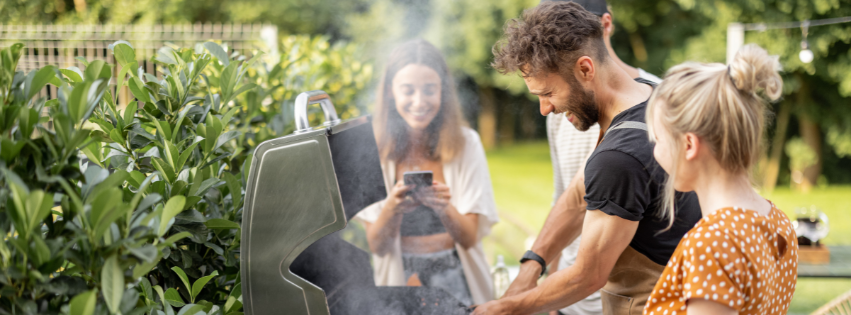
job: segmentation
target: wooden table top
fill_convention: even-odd
[[[830,251],[830,260],[829,264],[818,264],[798,263],[798,277],[811,277],[834,278],[851,278],[851,246],[847,245],[839,245],[835,246],[827,246]]]

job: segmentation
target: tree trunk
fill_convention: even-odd
[[[508,102],[503,102],[499,108],[498,131],[498,144],[510,144],[514,142],[515,130],[515,125],[519,112],[514,103]]]
[[[630,32],[629,35],[630,44],[633,51],[634,56],[638,62],[638,67],[646,67],[646,63],[648,59],[648,54],[643,40],[640,34],[636,32]]]
[[[78,14],[82,14],[86,12],[87,8],[87,5],[86,0],[73,0],[75,6],[75,10],[76,10]]]
[[[482,143],[485,149],[490,149],[495,147],[497,138],[496,127],[496,119],[497,115],[495,98],[491,87],[480,87],[479,92],[479,96],[481,109],[479,115],[478,121],[479,133]]]
[[[782,158],[790,116],[790,105],[786,102],[780,103],[780,110],[776,119],[776,129],[772,142],[770,155],[766,166],[765,167],[762,187],[765,194],[770,194],[776,186],[776,184],[780,168],[780,161]]]
[[[817,155],[816,163],[806,168],[803,172],[805,185],[811,187],[815,185],[821,173],[822,166],[821,133],[819,126],[806,115],[801,115],[799,118],[800,133],[803,140],[813,151]]]
[[[540,115],[539,107],[535,106],[531,106],[527,103],[521,103],[520,106],[522,106],[521,111],[521,118],[520,125],[523,139],[534,139],[538,126],[536,118]]]

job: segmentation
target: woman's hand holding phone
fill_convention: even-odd
[[[404,182],[400,180],[391,189],[390,193],[387,198],[384,207],[384,211],[392,211],[396,214],[404,214],[412,211],[421,203],[408,196],[408,193],[414,190],[415,185],[405,185]]]
[[[449,187],[442,183],[435,181],[433,181],[431,186],[421,187],[415,190],[414,193],[415,199],[440,214],[449,206],[449,202],[451,195]]]

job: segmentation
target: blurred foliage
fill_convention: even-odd
[[[292,131],[292,110],[287,101],[303,90],[323,88],[334,93],[342,116],[359,114],[351,104],[362,83],[370,81],[371,65],[352,61],[359,48],[341,42],[331,46],[325,37],[292,36],[284,38],[285,53],[280,64],[260,64],[260,53],[249,59],[238,54],[226,55],[227,48],[210,41],[192,48],[162,47],[154,59],[161,77],[144,72],[130,43],[121,40],[110,46],[117,64],[84,60],[85,69],[46,67],[27,73],[15,71],[24,48],[20,43],[0,51],[0,233],[6,236],[0,244],[0,314],[242,314],[239,270],[240,230],[246,173],[255,144]],[[58,87],[59,98],[48,100],[35,96],[48,84]],[[137,101],[117,105],[115,93],[126,87]]]
[[[360,116],[365,106],[361,93],[372,79],[373,67],[371,63],[363,61],[360,45],[342,42],[331,44],[327,36],[285,36],[281,42],[281,61],[267,69],[250,69],[245,76],[247,80],[263,88],[249,91],[245,94],[245,104],[241,112],[242,118],[238,120],[238,128],[246,135],[237,139],[241,150],[250,151],[261,142],[291,133],[294,129],[293,102],[298,93],[322,89],[331,95],[339,116],[344,119]],[[312,125],[318,125],[323,116],[317,106],[308,110]]]
[[[197,1],[193,0],[2,0],[0,4],[0,23],[11,24],[32,24],[45,23],[68,24],[151,24],[212,23],[222,22],[251,23],[262,22],[276,24],[284,34],[327,34],[337,37],[342,31],[343,26],[340,22],[348,13],[357,11],[365,4],[365,0],[344,1],[324,0],[236,0],[232,1],[222,0]]]
[[[851,132],[843,132],[838,129],[840,128],[833,128],[828,131],[827,138],[828,143],[833,147],[837,155],[841,157],[851,157]]]
[[[801,172],[806,168],[816,163],[817,161],[817,155],[802,139],[795,137],[797,138],[790,139],[786,144],[785,151],[790,160],[790,169],[794,172]]]
[[[353,41],[367,43],[367,47],[373,47],[372,53],[378,58],[386,56],[388,51],[405,40],[418,37],[428,40],[443,51],[449,65],[459,78],[471,78],[478,86],[505,88],[513,94],[527,95],[526,88],[521,78],[515,75],[500,75],[489,65],[493,58],[491,50],[494,44],[502,35],[503,24],[509,19],[518,17],[523,10],[537,5],[538,0],[496,1],[448,0],[414,1],[375,0],[370,3],[368,10],[351,14],[347,21],[346,33]]]
[[[829,0],[800,1],[794,0],[721,0],[717,1],[665,0],[651,2],[631,0],[611,0],[615,20],[624,32],[616,32],[612,39],[613,45],[621,58],[627,63],[644,67],[652,72],[660,74],[673,65],[689,60],[725,63],[727,25],[732,22],[749,23],[766,23],[791,22],[851,16],[851,8],[845,0]],[[783,138],[801,136],[815,154],[817,162],[823,161],[823,173],[833,181],[845,181],[848,177],[841,175],[851,172],[851,160],[843,153],[851,131],[851,60],[851,23],[809,27],[807,41],[815,56],[813,62],[808,64],[801,62],[798,56],[803,38],[802,30],[797,28],[745,32],[745,43],[756,43],[779,56],[784,69],[784,106],[790,106],[792,114],[792,128],[785,134],[779,135],[769,132],[769,136]],[[642,46],[646,51],[646,59],[640,58]],[[770,129],[780,123],[770,120]],[[819,172],[810,172],[811,177],[817,177]],[[780,178],[788,178],[788,169],[784,175]],[[784,160],[784,166],[788,162],[788,155]],[[785,147],[781,141],[775,143]]]

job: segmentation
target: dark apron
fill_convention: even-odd
[[[656,283],[661,276],[665,266],[657,264],[628,245],[618,259],[612,271],[609,276],[608,281],[601,291],[602,309],[604,315],[641,315],[648,299]]]

